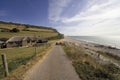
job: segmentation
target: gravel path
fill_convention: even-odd
[[[55,45],[45,58],[41,61],[43,62],[38,62],[33,68],[26,73],[26,76],[24,80],[81,80],[78,76],[73,67],[71,63],[67,57],[65,53],[61,47],[62,46],[59,46]]]

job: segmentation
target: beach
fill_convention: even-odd
[[[66,44],[74,46],[79,48],[79,46],[83,48],[85,50],[86,54],[92,55],[90,56],[102,63],[112,63],[119,67],[120,69],[120,49],[119,49],[115,47],[108,46],[95,43],[84,41],[80,40],[82,41],[78,40],[76,40],[69,37],[65,37],[62,41],[64,41]]]

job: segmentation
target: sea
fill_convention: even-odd
[[[70,38],[80,41],[84,41],[88,42],[95,43],[103,45],[115,47],[119,49],[120,49],[120,36],[111,36],[107,37],[109,36],[104,37],[98,36],[100,37],[96,36],[69,36]]]

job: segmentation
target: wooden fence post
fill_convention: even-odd
[[[2,61],[4,69],[5,77],[7,77],[9,75],[8,66],[6,58],[6,56],[7,55],[3,54],[0,56],[2,57]]]
[[[34,47],[35,49],[35,58],[37,54],[36,50],[36,46]]]

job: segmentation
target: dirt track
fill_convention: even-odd
[[[36,64],[32,69],[28,71],[24,80],[80,80],[80,79],[74,69],[70,61],[69,60],[61,47],[62,46],[57,46],[55,45],[45,58],[42,60],[42,63],[41,61]]]

